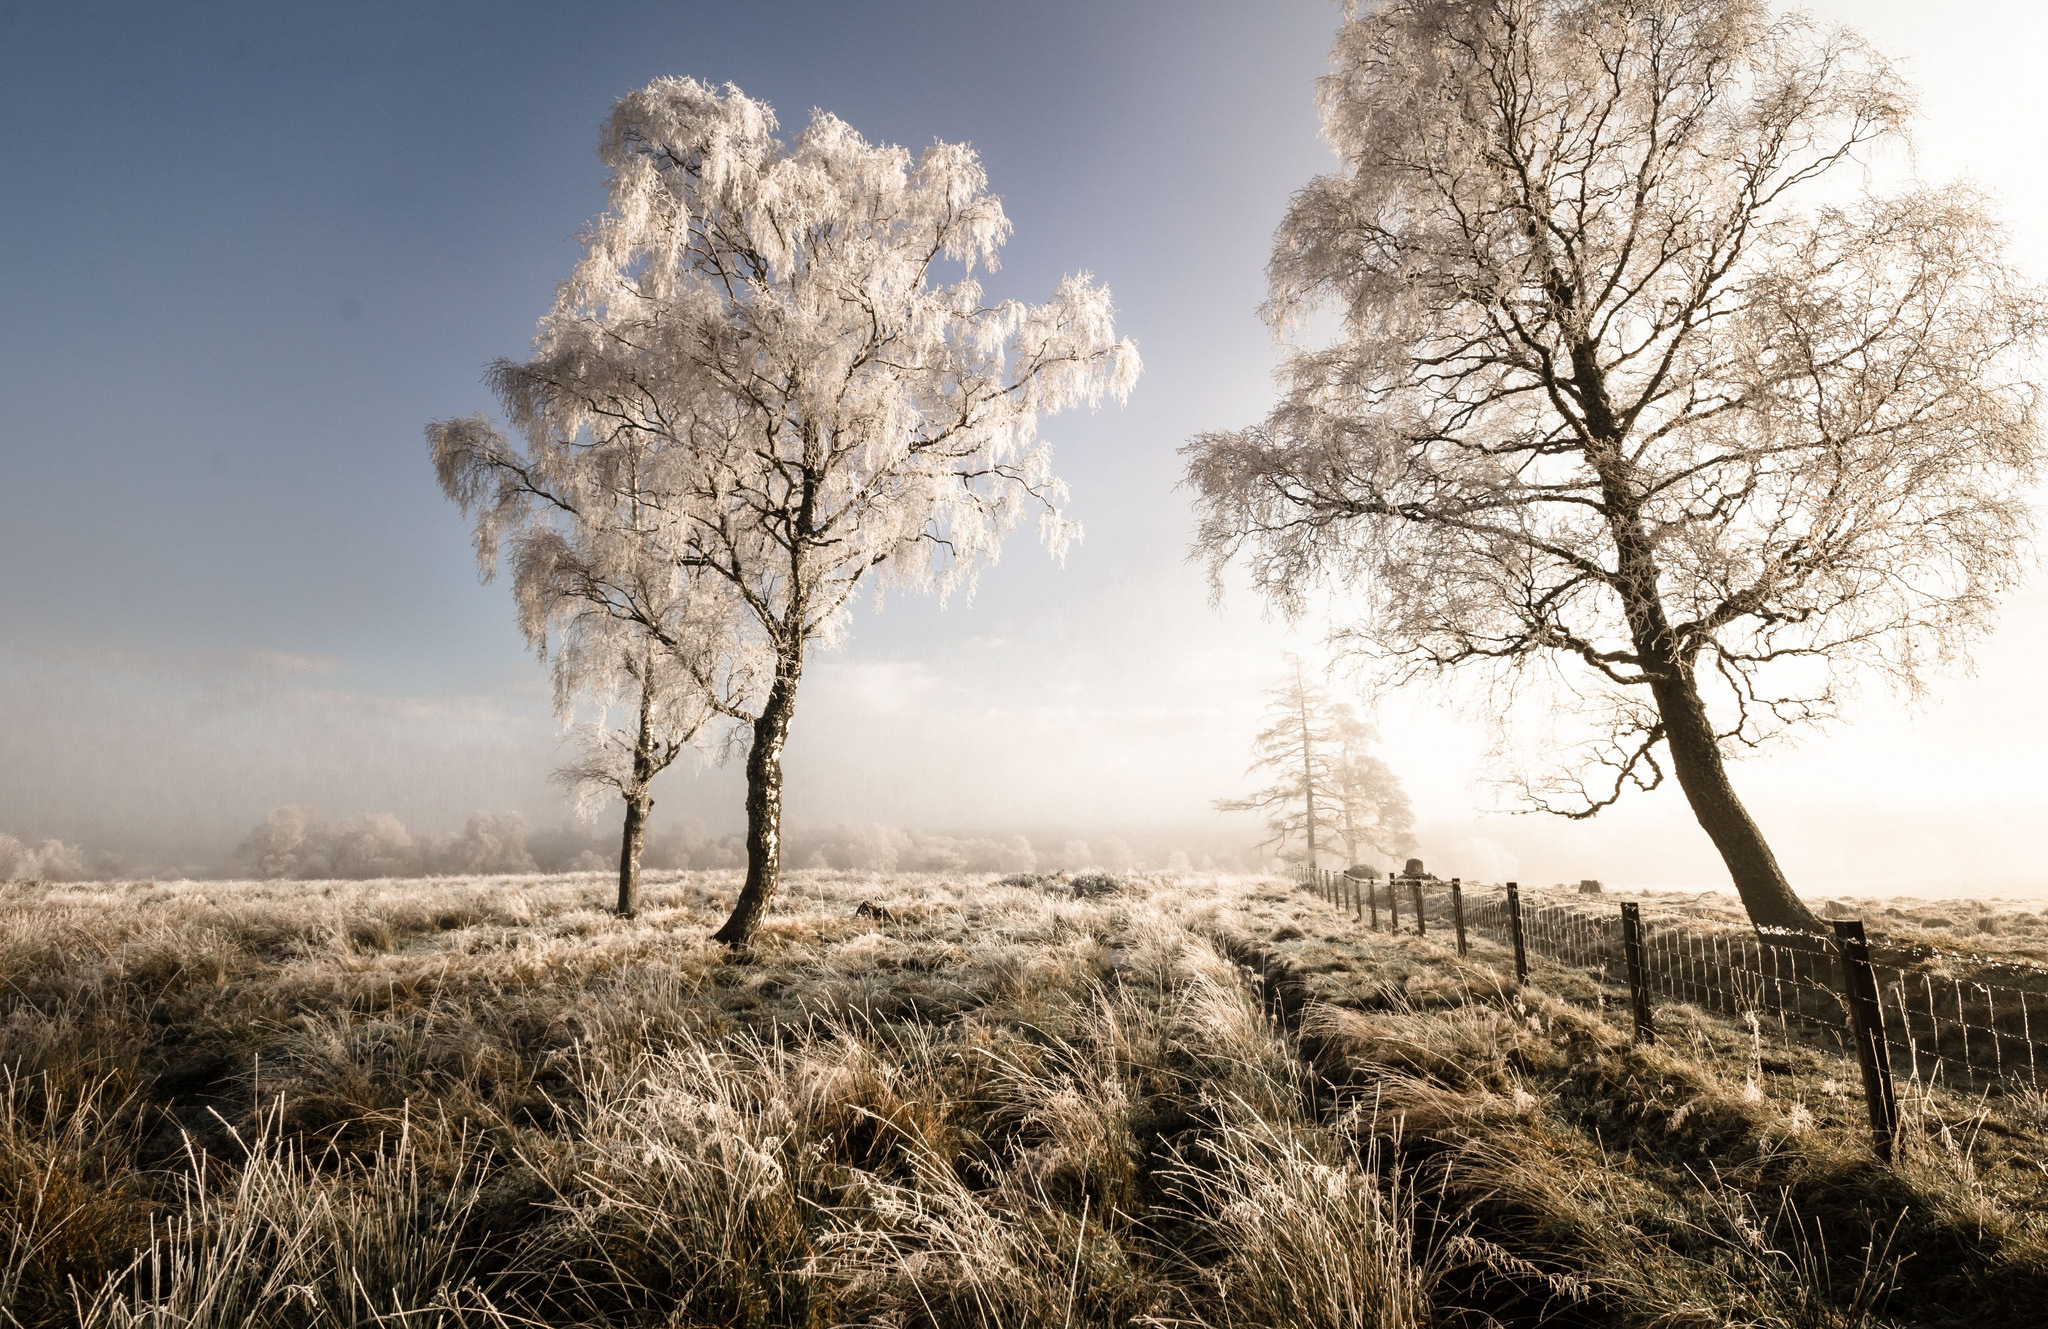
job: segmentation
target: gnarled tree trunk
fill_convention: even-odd
[[[1618,439],[1609,434],[1609,446],[1588,453],[1600,470],[1610,509],[1609,522],[1615,541],[1623,611],[1658,714],[1674,774],[1697,819],[1721,855],[1753,926],[1759,929],[1787,929],[1808,934],[1826,931],[1817,917],[1799,900],[1759,829],[1736,794],[1728,779],[1718,737],[1698,688],[1692,653],[1680,646],[1663,603],[1658,566],[1629,484],[1619,477],[1625,467]],[[1589,425],[1611,431],[1603,390],[1587,390]],[[1581,382],[1599,384],[1588,355]]]
[[[1584,341],[1573,346],[1574,385],[1590,441],[1585,457],[1599,475],[1616,556],[1616,585],[1639,665],[1656,704],[1673,771],[1697,819],[1722,856],[1753,927],[1819,933],[1826,930],[1794,892],[1762,834],[1728,781],[1718,737],[1697,686],[1692,646],[1682,645],[1666,611],[1654,543],[1643,527],[1639,480],[1629,459],[1622,431],[1612,410],[1596,345]],[[1553,272],[1553,286],[1563,306],[1571,306],[1568,284]]]
[[[1660,713],[1675,775],[1697,819],[1722,856],[1750,919],[1757,928],[1783,928],[1812,934],[1826,931],[1818,918],[1798,899],[1759,829],[1728,780],[1719,743],[1688,664],[1673,667],[1673,678],[1650,685]]]
[[[758,928],[779,885],[781,849],[782,759],[802,667],[801,655],[791,651],[780,658],[768,698],[753,728],[753,738],[746,764],[747,876],[731,916],[712,938],[730,947],[744,947]]]

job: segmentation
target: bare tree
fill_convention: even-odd
[[[1875,196],[1854,177],[1861,153],[1902,133],[1911,103],[1894,70],[1858,38],[1742,0],[1396,0],[1346,17],[1321,92],[1322,121],[1343,165],[1297,193],[1274,241],[1268,316],[1283,333],[1320,308],[1341,317],[1341,336],[1288,355],[1281,399],[1261,427],[1197,437],[1185,451],[1213,572],[1243,554],[1259,588],[1290,610],[1323,578],[1354,587],[1369,606],[1346,637],[1396,678],[1471,667],[1497,718],[1528,688],[1556,686],[1587,741],[1523,784],[1529,807],[1583,818],[1673,771],[1758,926],[1815,928],[1725,773],[1724,756],[1836,712],[1850,680],[1868,668],[1911,691],[1979,634],[2019,572],[2041,458],[2031,360],[2044,321],[2041,300],[2004,260],[2003,237],[1978,194],[1960,185]]]
[[[1291,676],[1267,694],[1269,724],[1254,738],[1254,760],[1247,773],[1265,773],[1271,782],[1246,798],[1217,800],[1219,811],[1256,811],[1265,815],[1269,836],[1260,844],[1289,859],[1292,845],[1301,844],[1301,863],[1313,869],[1341,837],[1347,863],[1358,862],[1361,846],[1392,856],[1412,845],[1413,818],[1406,796],[1392,770],[1369,751],[1378,736],[1349,703],[1334,701],[1324,687],[1310,680],[1298,658],[1290,657]]]
[[[718,940],[740,946],[753,935],[779,882],[783,756],[807,650],[840,637],[857,591],[966,589],[1027,511],[1057,554],[1074,533],[1060,515],[1064,491],[1035,432],[1039,414],[1128,394],[1139,368],[1135,347],[1115,337],[1109,293],[1084,275],[1063,280],[1047,304],[986,303],[974,269],[992,265],[1010,226],[970,148],[938,142],[918,155],[866,142],[841,120],[821,112],[787,145],[767,104],[688,79],[663,79],[622,99],[604,126],[599,153],[610,170],[608,210],[587,231],[587,251],[544,321],[533,361],[495,369],[501,393],[546,402],[560,440],[625,433],[643,441],[643,491],[678,580],[732,605],[731,631],[709,659],[684,646],[676,657],[753,687],[706,687],[718,712],[747,729],[747,880]],[[611,588],[610,605],[662,643],[676,644],[661,612]]]

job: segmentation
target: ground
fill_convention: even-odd
[[[738,886],[731,874],[656,874],[639,920],[610,918],[600,875],[359,883],[11,884],[0,905],[0,1325],[928,1325],[2037,1324],[2048,1284],[2048,1108],[2039,1094],[1909,1096],[1897,1161],[1872,1156],[1860,1094],[1833,1058],[1764,1052],[1741,1027],[1683,1006],[1661,1008],[1658,1044],[1641,1048],[1587,977],[1539,964],[1525,989],[1489,943],[1461,958],[1439,938],[1376,936],[1285,881],[1223,877],[929,877],[795,873],[752,951],[737,956],[707,942]],[[1967,934],[2010,944],[2033,924],[1996,920]]]

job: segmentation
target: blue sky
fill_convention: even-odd
[[[1295,635],[1239,596],[1217,613],[1184,553],[1191,528],[1174,453],[1189,434],[1262,414],[1274,351],[1256,316],[1266,247],[1289,193],[1326,165],[1311,97],[1340,8],[1329,0],[1183,3],[14,5],[0,15],[0,560],[0,828],[203,862],[273,806],[298,801],[333,817],[392,810],[424,829],[447,829],[473,808],[516,808],[549,823],[567,815],[545,780],[553,743],[542,671],[520,648],[503,586],[478,586],[462,520],[434,487],[420,432],[426,420],[487,407],[481,365],[522,352],[602,195],[595,132],[614,97],[663,73],[731,81],[775,106],[788,130],[821,105],[875,140],[972,142],[1016,227],[995,290],[1040,299],[1063,273],[1089,268],[1112,288],[1148,368],[1128,407],[1046,422],[1087,538],[1060,569],[1020,537],[968,606],[895,601],[811,674],[792,749],[791,818],[1081,834],[1127,829],[1222,845],[1252,838],[1208,812],[1209,799],[1236,792],[1258,697]],[[1979,678],[1912,720],[1883,705],[1855,729],[1736,775],[1812,873],[1862,874],[1857,817],[1915,818],[1918,853],[1983,843],[1977,809],[2040,806],[2000,745],[2048,727],[2026,663],[2048,638],[2048,609],[2037,590],[2018,601]],[[1928,112],[1919,168],[1935,178],[1966,170],[2007,195],[2024,254],[2038,259],[2041,19],[2024,7],[1840,6],[1837,12],[1910,61]],[[1714,863],[1682,809],[1661,798],[1590,830],[1487,817],[1481,737],[1435,698],[1382,698],[1379,712],[1439,858],[1544,879],[1587,875],[1714,884]],[[738,824],[732,772],[671,775],[660,813]],[[1947,811],[1888,804],[1883,764],[1932,773]],[[2033,852],[2008,829],[2000,853]]]

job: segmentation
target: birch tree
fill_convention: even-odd
[[[434,422],[426,431],[442,489],[475,519],[474,538],[482,575],[490,580],[502,560],[510,564],[520,630],[542,659],[551,660],[555,711],[577,753],[554,774],[586,816],[613,794],[624,804],[616,912],[628,918],[638,913],[642,857],[652,804],[651,782],[715,728],[722,707],[755,687],[749,660],[729,658],[736,611],[720,587],[678,574],[674,524],[665,521],[651,486],[661,460],[641,435],[585,418],[578,403],[515,365],[494,368],[492,380],[523,447],[481,416]]]
[[[918,154],[869,142],[823,111],[786,144],[767,104],[690,79],[662,79],[620,100],[601,132],[600,155],[609,171],[608,207],[584,235],[586,250],[542,324],[532,361],[497,366],[498,382],[548,402],[564,444],[589,435],[633,436],[649,464],[642,488],[661,525],[672,581],[732,606],[731,629],[709,657],[687,647],[657,611],[621,595],[610,606],[720,685],[704,690],[718,713],[746,729],[747,879],[718,940],[741,946],[757,928],[780,879],[783,756],[809,651],[840,639],[857,593],[966,591],[1026,515],[1057,556],[1076,532],[1061,514],[1065,491],[1035,430],[1040,415],[1129,394],[1140,365],[1133,345],[1115,336],[1110,293],[1084,274],[1064,279],[1044,304],[986,300],[975,272],[992,268],[1010,226],[975,154],[965,145],[936,143]]]
[[[1396,856],[1412,844],[1413,818],[1406,796],[1392,770],[1369,751],[1378,736],[1349,703],[1334,701],[1326,688],[1310,679],[1298,658],[1291,658],[1291,674],[1267,695],[1268,725],[1253,739],[1254,760],[1247,772],[1270,781],[1250,796],[1217,801],[1218,810],[1263,813],[1269,834],[1260,844],[1287,858],[1292,844],[1301,844],[1303,864],[1312,869],[1342,841],[1346,864],[1358,862],[1361,847]]]
[[[1274,239],[1267,316],[1286,338],[1327,310],[1335,338],[1288,349],[1278,402],[1260,426],[1199,436],[1185,451],[1213,571],[1241,558],[1259,589],[1292,610],[1314,584],[1345,587],[1365,606],[1343,635],[1398,680],[1451,670],[1502,719],[1532,692],[1583,733],[1520,783],[1528,807],[1582,818],[1674,774],[1758,926],[1817,929],[1728,778],[1724,759],[1836,714],[1855,680],[1871,673],[1913,692],[1980,634],[2020,570],[2041,459],[2033,362],[2043,304],[2011,266],[1985,200],[1965,185],[1874,193],[1860,164],[1907,128],[1911,99],[1893,68],[1860,39],[1745,0],[1398,0],[1347,11],[1319,102],[1340,166],[1297,193]]]

